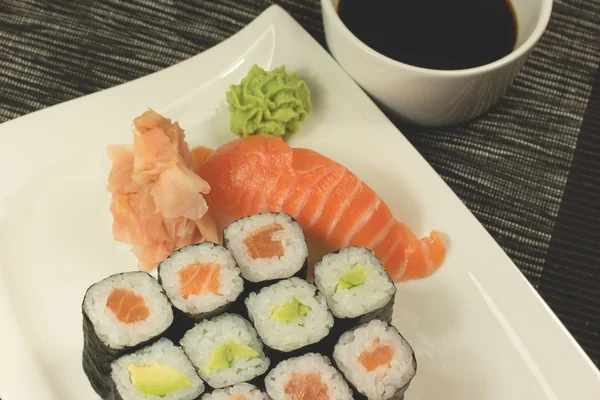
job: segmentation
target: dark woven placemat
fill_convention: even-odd
[[[472,122],[456,127],[437,130],[400,126],[410,140],[474,213],[526,275],[596,363],[600,365],[600,136],[600,3],[596,1],[556,0],[552,19],[547,31],[509,93],[490,113]],[[272,2],[262,0],[105,0],[101,1],[69,0],[1,0],[0,8],[0,122],[67,100],[137,78],[183,60],[216,44],[241,29]],[[317,40],[324,45],[319,0],[283,0],[277,2],[295,17]]]

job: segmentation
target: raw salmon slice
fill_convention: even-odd
[[[253,259],[278,257],[279,258],[284,255],[284,248],[281,242],[273,239],[273,234],[284,229],[280,224],[271,224],[259,228],[246,237],[243,241],[244,245],[247,247],[248,255]]]
[[[304,374],[293,372],[290,380],[286,384],[283,391],[289,396],[291,400],[329,400],[330,398],[327,386],[323,382],[321,378],[318,374]]]
[[[370,372],[380,367],[384,366],[389,367],[394,354],[395,350],[392,346],[386,345],[381,344],[379,338],[376,338],[373,343],[374,347],[372,350],[365,350],[359,355],[358,360],[364,367],[368,371]]]
[[[211,191],[208,196],[212,204],[232,218],[238,218],[265,211],[288,213],[298,221],[308,235],[324,241],[332,248],[362,246],[373,250],[395,282],[428,276],[440,267],[445,257],[446,250],[442,234],[433,230],[428,237],[420,239],[404,224],[394,218],[388,206],[371,188],[350,171],[338,163],[312,150],[298,148],[294,150],[280,138],[257,136],[252,136],[235,140],[220,147],[210,154],[199,168],[199,175],[211,185]],[[202,150],[205,155],[210,152]]]
[[[107,300],[106,307],[112,311],[119,321],[127,324],[145,321],[150,314],[150,310],[143,297],[132,290],[117,288],[112,291]]]
[[[220,265],[216,263],[204,263],[200,264],[192,264],[178,271],[180,282],[180,287],[179,291],[183,298],[187,299],[191,296],[208,293],[219,294],[220,282]]]

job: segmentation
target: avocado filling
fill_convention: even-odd
[[[209,372],[213,370],[229,368],[232,362],[238,357],[244,357],[250,360],[259,357],[259,354],[252,347],[245,345],[236,343],[232,341],[226,343],[221,345],[214,350],[210,358],[207,366],[202,370],[205,372]]]
[[[279,320],[284,321],[289,323],[294,319],[300,316],[305,316],[310,311],[310,307],[303,304],[295,298],[292,302],[288,302],[281,306],[274,308],[273,312],[270,317],[271,320]]]
[[[359,286],[363,284],[367,275],[367,272],[361,264],[358,264],[357,266],[346,273],[340,280],[336,287],[335,292],[342,290],[347,290]]]
[[[131,381],[139,392],[149,396],[156,396],[163,397],[171,393],[184,388],[190,385],[190,381],[188,377],[175,369],[168,366],[162,365],[155,363],[143,365],[138,365],[131,363],[127,367]]]

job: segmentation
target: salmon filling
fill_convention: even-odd
[[[134,323],[146,320],[150,314],[150,309],[146,304],[144,298],[133,291],[127,289],[117,288],[112,291],[107,300],[106,307],[112,311],[119,321],[127,324]]]
[[[180,293],[184,299],[188,299],[191,296],[204,294],[208,293],[219,294],[220,282],[220,274],[221,266],[216,263],[202,263],[198,264],[192,264],[182,269],[178,272],[180,283]]]
[[[239,396],[233,396],[232,395],[231,400],[246,400],[246,398]]]
[[[318,374],[310,373],[312,374],[303,374],[294,372],[291,379],[287,383],[283,391],[293,400],[329,400],[330,398],[328,388],[323,382],[321,378]]]
[[[389,367],[394,354],[396,349],[391,346],[380,344],[380,340],[381,339],[377,338],[373,340],[374,350],[364,350],[358,358],[358,361],[364,366],[366,370],[370,372],[382,366]]]
[[[247,252],[250,257],[254,259],[275,257],[280,258],[284,255],[284,248],[281,241],[273,240],[273,234],[284,229],[280,224],[270,224],[257,229],[245,238],[243,242],[247,249]]]

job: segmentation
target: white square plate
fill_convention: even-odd
[[[394,322],[416,350],[419,368],[405,399],[485,400],[600,399],[600,373],[493,239],[428,164],[318,43],[281,9],[273,6],[233,37],[196,57],[142,79],[40,111],[0,125],[0,316],[0,396],[4,400],[81,400],[97,398],[81,369],[81,303],[86,287],[110,274],[136,268],[137,262],[127,246],[117,244],[111,237],[110,197],[106,187],[109,163],[104,149],[110,143],[130,143],[132,120],[149,106],[180,122],[192,147],[198,145],[217,146],[234,138],[228,129],[228,114],[224,94],[230,84],[237,83],[255,63],[269,69],[284,64],[307,81],[313,94],[314,108],[299,134],[291,139],[292,146],[312,148],[344,164],[375,189],[397,216],[422,236],[434,227],[451,238],[446,262],[431,278],[398,285]]]

